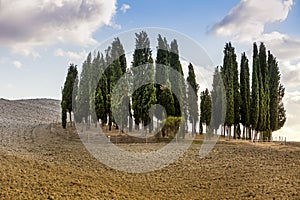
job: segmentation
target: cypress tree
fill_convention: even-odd
[[[96,90],[100,76],[100,68],[99,70],[100,64],[100,54],[98,51],[97,56],[95,56],[91,64],[89,72],[90,77],[89,80],[89,91],[90,103],[89,101],[90,109],[90,113],[92,122],[94,122],[96,127],[98,121],[96,112],[95,103],[95,98]]]
[[[226,92],[226,111],[225,124],[223,125],[227,126],[228,135],[230,138],[231,134],[231,127],[235,122],[235,110],[234,103],[235,98],[234,93],[234,80],[235,76],[234,69],[234,63],[233,48],[230,43],[226,43],[224,50],[224,52],[223,67],[221,67],[221,71],[223,79]]]
[[[234,101],[234,138],[238,137],[239,139],[240,137],[240,125],[239,127],[240,119],[240,88],[238,74],[238,65],[237,60],[236,62],[237,57],[235,53],[235,49],[233,47],[231,48],[232,54],[233,76],[233,83]]]
[[[199,113],[198,108],[198,92],[199,86],[196,81],[196,77],[194,71],[193,65],[190,63],[189,62],[188,69],[189,69],[188,74],[187,80],[188,84],[187,90],[188,94],[188,105],[189,119],[192,124],[192,133],[193,137],[196,132],[196,124],[198,120]]]
[[[63,128],[66,128],[66,117],[67,117],[66,113],[69,112],[70,121],[71,127],[72,125],[72,119],[71,115],[73,110],[73,103],[77,94],[78,75],[77,66],[73,65],[75,64],[70,64],[67,75],[62,92],[62,100],[61,104],[62,110],[62,124]]]
[[[286,111],[284,107],[283,100],[283,98],[285,94],[285,90],[284,86],[280,84],[279,87],[278,91],[279,95],[279,99],[278,114],[278,126],[277,130],[283,127],[286,121]]]
[[[270,95],[270,126],[271,132],[278,129],[278,121],[279,117],[278,116],[279,98],[279,94],[278,90],[279,88],[280,74],[278,66],[278,64],[275,57],[268,51],[268,63],[269,71],[270,83],[269,87]]]
[[[103,57],[103,54],[101,54],[100,57],[98,69],[100,73],[100,77],[98,82],[95,94],[95,108],[98,121],[100,118],[101,120],[101,125],[104,126],[107,122],[107,106],[106,102],[107,86],[107,80],[106,76],[104,72],[105,65],[105,61]]]
[[[174,100],[173,95],[171,91],[171,83],[169,79],[169,72],[168,68],[170,67],[170,57],[169,46],[167,42],[166,38],[162,38],[161,35],[158,35],[158,44],[157,48],[156,65],[156,71],[155,73],[156,83],[162,83],[160,84],[156,84],[156,90],[157,104],[159,104],[163,106],[166,110],[167,116],[174,115],[175,111],[174,104]],[[162,113],[158,109],[155,114],[158,119],[161,120],[163,119]]]
[[[224,92],[225,90],[222,80],[221,74],[219,70],[219,67],[216,67],[215,70],[213,77],[212,90],[211,94],[212,104],[212,127],[215,131],[215,134],[218,134],[216,133],[222,123],[222,120],[226,117],[224,116],[226,111],[225,109],[226,93]]]
[[[258,70],[259,60],[258,55],[258,51],[256,43],[254,43],[253,46],[253,62],[252,81],[251,102],[251,116],[250,114],[251,120],[251,127],[254,132],[255,130],[255,136],[257,133],[258,129],[259,111],[260,107],[259,89]],[[249,139],[251,139],[251,133],[249,136]]]
[[[136,47],[134,52],[132,64],[133,82],[134,88],[138,88],[132,93],[132,107],[134,111],[134,115],[136,127],[141,121],[144,127],[149,124],[151,118],[148,114],[149,109],[155,104],[156,100],[156,91],[154,83],[154,68],[151,49],[150,48],[150,41],[146,32],[142,31],[142,32],[136,34]],[[142,77],[145,81],[152,82],[151,84],[143,85],[142,87],[136,87],[140,85]],[[141,70],[145,68],[147,70]]]
[[[170,67],[178,72],[178,74],[174,75],[169,74],[169,77],[171,85],[172,91],[177,91],[178,93],[178,97],[176,97],[175,93],[173,93],[174,105],[174,116],[181,117],[182,123],[183,121],[183,126],[180,130],[181,137],[184,137],[185,128],[187,123],[186,122],[187,117],[186,96],[186,87],[184,75],[181,63],[180,62],[179,51],[178,44],[176,39],[175,39],[171,42],[170,59]]]
[[[245,53],[243,53],[241,57],[240,72],[240,89],[241,101],[240,110],[241,122],[243,126],[244,127],[243,132],[244,137],[248,135],[250,124],[250,107],[251,103],[250,98],[250,75],[249,71],[248,58],[247,58]]]
[[[179,52],[178,47],[177,40],[173,40],[171,43],[170,60],[170,66],[174,71],[178,72],[178,74],[170,73],[169,76],[170,81],[172,90],[178,92],[178,98],[173,92],[174,106],[175,110],[174,112],[174,116],[180,117],[182,113],[181,112],[181,108],[183,108],[183,96],[182,85],[185,83],[182,83],[183,72],[181,64],[179,58]]]
[[[201,92],[200,97],[200,127],[202,127],[202,123],[205,123],[207,127],[209,126],[211,121],[212,107],[212,102],[211,97],[207,88],[206,89],[206,90]],[[201,129],[202,131],[204,130],[202,129]],[[202,134],[202,132],[199,133]]]
[[[260,66],[262,81],[261,87],[262,87],[263,92],[261,97],[260,97],[262,101],[262,109],[261,107],[262,115],[262,123],[261,130],[263,134],[262,140],[268,138],[269,140],[271,135],[270,132],[271,132],[270,127],[270,101],[269,82],[270,78],[269,69],[267,61],[266,50],[265,45],[261,42],[260,47],[259,56]]]
[[[86,60],[84,62],[82,66],[82,71],[80,75],[80,79],[78,91],[78,95],[76,99],[76,107],[77,107],[76,111],[76,115],[75,115],[77,123],[78,122],[82,122],[82,119],[85,119],[85,123],[89,123],[90,109],[90,96],[89,91],[90,93],[89,85],[90,87],[89,79],[90,81],[90,75],[91,57],[91,53],[89,53]]]

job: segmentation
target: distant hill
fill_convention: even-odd
[[[60,106],[60,101],[51,99],[39,99],[17,100],[12,100],[0,99],[0,127],[7,127],[11,128],[20,125],[22,126],[42,124],[46,124],[50,123],[54,121],[60,121],[61,117]]]

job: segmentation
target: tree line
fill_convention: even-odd
[[[237,57],[234,48],[230,42],[225,45],[224,51],[223,66],[216,68],[213,79],[213,89],[211,93],[212,101],[212,111],[213,115],[218,115],[214,110],[221,111],[220,105],[225,109],[224,114],[223,131],[224,137],[226,131],[229,136],[231,135],[231,128],[233,125],[233,138],[241,138],[241,134],[248,139],[256,139],[260,134],[260,139],[267,140],[272,139],[272,132],[280,129],[284,124],[286,120],[286,112],[284,108],[283,101],[285,90],[284,86],[280,83],[280,73],[278,63],[276,59],[270,51],[267,52],[264,43],[260,44],[259,49],[256,43],[253,44],[252,75],[250,81],[249,61],[245,53],[241,54],[240,70],[238,71]],[[224,85],[226,104],[222,105],[220,99],[223,98],[220,89],[220,76],[222,78]],[[220,115],[213,118],[211,126],[215,129],[221,125]],[[243,133],[240,129],[240,124],[243,124]]]
[[[196,77],[192,63],[189,64],[187,78],[185,79],[179,56],[179,48],[176,38],[169,44],[166,38],[158,34],[157,43],[156,60],[153,59],[150,44],[150,40],[146,32],[135,33],[135,47],[132,64],[128,68],[124,48],[119,38],[115,38],[111,45],[103,52],[89,53],[82,66],[82,71],[79,79],[76,66],[70,65],[65,83],[62,92],[62,122],[64,129],[66,125],[67,111],[71,120],[71,113],[74,112],[76,122],[85,122],[89,125],[93,123],[101,122],[102,126],[108,125],[110,131],[114,123],[117,129],[132,131],[133,129],[152,132],[154,128],[154,116],[159,122],[164,119],[183,122],[184,126],[180,128],[180,136],[184,137],[187,130],[187,119],[192,124],[192,134],[196,134],[196,125],[200,119],[199,132],[203,132],[203,124],[207,124],[207,132],[217,131],[222,124],[224,134],[231,135],[231,127],[234,126],[233,138],[241,138],[240,124],[243,124],[243,137],[251,139],[251,130],[255,138],[259,132],[264,139],[271,138],[272,131],[280,129],[286,121],[285,109],[282,101],[284,94],[284,88],[280,81],[280,74],[277,60],[270,52],[266,53],[265,45],[261,42],[259,50],[255,42],[253,46],[253,64],[251,86],[250,81],[249,61],[245,53],[242,53],[239,72],[235,49],[230,42],[226,44],[224,50],[223,66],[216,67],[213,77],[212,91],[206,89],[200,93],[200,108],[198,104],[198,95],[199,85],[196,81]],[[164,112],[155,105],[160,105],[164,108]],[[175,124],[169,121],[165,124]],[[118,82],[122,78],[122,85]],[[152,108],[154,112],[149,112]]]

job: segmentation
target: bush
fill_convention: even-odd
[[[164,120],[165,125],[162,129],[161,134],[164,138],[166,136],[170,138],[174,138],[179,129],[180,124],[182,121],[182,117],[175,117],[171,116]]]

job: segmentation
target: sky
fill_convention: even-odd
[[[252,42],[264,42],[266,46],[277,58],[282,75],[281,80],[286,87],[285,104],[288,120],[285,127],[276,134],[280,135],[289,132],[289,138],[300,140],[300,125],[297,118],[300,108],[300,28],[299,24],[300,10],[300,0],[241,0],[221,1],[217,0],[203,1],[189,0],[185,1],[169,0],[134,0],[121,1],[113,0],[0,0],[0,98],[12,99],[45,98],[61,99],[61,87],[64,82],[70,61],[80,66],[89,52],[93,51],[102,43],[111,37],[132,29],[147,27],[158,27],[177,31],[191,38],[203,47],[212,60],[214,66],[222,65],[223,49],[226,42],[231,41],[236,50],[239,62],[240,54],[245,51],[250,61],[252,56]],[[152,41],[153,48],[156,46],[156,41]]]

